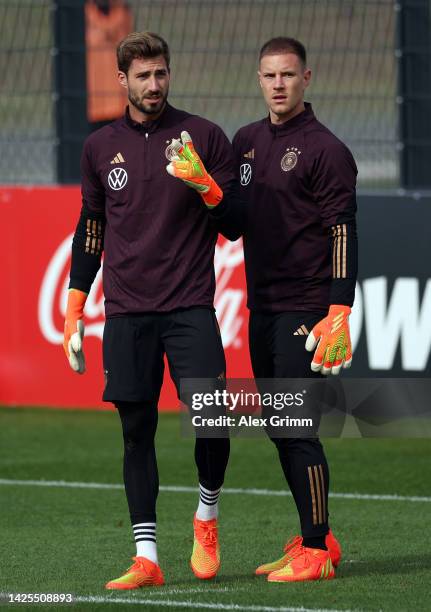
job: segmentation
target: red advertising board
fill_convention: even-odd
[[[103,296],[100,270],[87,301],[85,313],[86,332],[84,344],[88,371],[81,376],[71,371],[62,350],[62,335],[70,261],[70,247],[80,208],[80,192],[78,187],[7,188],[2,189],[0,198],[4,241],[1,260],[2,295],[0,310],[3,326],[0,347],[0,403],[10,405],[33,405],[67,407],[110,407],[101,401],[103,386],[103,374],[101,344],[104,322]],[[246,297],[242,245],[240,240],[234,243],[220,239],[216,249],[215,264],[217,286],[215,305],[226,352],[228,375],[232,377],[245,377],[251,374],[246,336],[247,322]],[[178,399],[167,373],[160,401],[160,409],[177,409]]]

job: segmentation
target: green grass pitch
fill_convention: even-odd
[[[251,494],[244,491],[224,493],[220,505],[220,532],[222,564],[218,578],[208,583],[196,580],[189,567],[192,538],[192,518],[197,502],[197,493],[172,490],[176,486],[196,487],[192,440],[182,438],[177,414],[161,414],[157,442],[160,482],[163,487],[158,500],[158,554],[166,579],[166,587],[128,592],[105,592],[103,583],[125,571],[134,548],[123,488],[87,488],[28,485],[18,481],[35,480],[122,484],[120,424],[116,413],[2,408],[0,412],[0,593],[72,593],[79,600],[69,607],[74,610],[128,610],[132,601],[143,610],[169,610],[206,609],[263,611],[281,610],[430,610],[431,558],[429,536],[431,465],[429,440],[388,439],[384,440],[349,439],[324,441],[331,470],[332,492],[376,495],[371,499],[337,496],[330,498],[331,526],[343,545],[344,557],[334,581],[292,585],[267,583],[264,578],[252,575],[257,564],[280,557],[284,541],[299,529],[292,497],[270,494],[285,488],[274,447],[265,439],[233,439],[225,488],[266,489],[266,494]],[[22,609],[30,606],[4,603],[4,594],[0,609]],[[379,499],[395,493],[399,499]],[[413,496],[426,498],[414,502]]]

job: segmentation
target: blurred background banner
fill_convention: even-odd
[[[2,71],[0,106],[0,201],[6,246],[1,261],[4,296],[1,305],[4,335],[0,350],[0,403],[72,406],[99,406],[103,382],[100,342],[103,328],[103,300],[100,275],[88,301],[86,347],[88,374],[79,378],[69,369],[61,348],[61,340],[71,240],[80,209],[79,160],[83,141],[90,132],[122,114],[126,101],[116,80],[115,47],[128,31],[148,29],[163,35],[171,46],[172,61],[171,104],[217,122],[231,138],[239,127],[267,113],[257,85],[257,54],[263,42],[276,35],[291,35],[305,42],[314,76],[307,96],[320,120],[351,147],[359,168],[360,280],[352,316],[352,331],[355,353],[352,376],[431,376],[431,288],[429,266],[431,259],[431,125],[429,111],[431,98],[430,9],[429,1],[349,0],[164,0],[153,1],[91,0],[10,0],[0,3],[0,63]],[[216,259],[218,287],[215,299],[228,361],[229,377],[250,376],[246,326],[245,291],[241,243],[229,244],[220,239]],[[163,390],[161,407],[172,408],[178,404],[169,380]]]
[[[0,301],[0,319],[6,322],[0,349],[0,404],[37,405],[78,407],[108,407],[112,405],[100,402],[104,383],[101,344],[104,322],[104,312],[101,270],[93,284],[85,309],[85,351],[87,370],[84,376],[79,376],[70,369],[62,348],[64,316],[66,306],[71,244],[73,233],[80,207],[80,187],[3,188],[0,200],[4,233],[3,256],[1,260],[1,273],[8,299]],[[230,370],[238,376],[251,376],[246,338],[245,281],[241,240],[234,243],[220,239],[216,252],[215,263],[217,286],[215,301],[219,322]],[[173,385],[167,375],[160,403],[161,408],[176,409],[178,402]]]
[[[76,407],[111,406],[100,401],[104,383],[101,351],[104,317],[101,271],[97,276],[86,305],[86,347],[87,373],[80,377],[69,368],[62,346],[72,234],[80,204],[79,187],[4,188],[1,201],[4,238],[2,261],[5,297],[0,303],[1,320],[5,322],[0,347],[0,403],[11,405],[43,405]],[[361,378],[431,376],[431,281],[429,277],[431,212],[431,200],[411,201],[406,198],[359,198],[359,231],[362,242],[360,276],[351,321],[352,340],[354,348],[354,365],[349,374]],[[252,377],[248,354],[246,293],[241,239],[233,244],[220,237],[215,256],[217,287],[215,304],[227,360],[227,373],[230,378]],[[167,376],[160,403],[161,409],[175,409],[179,405],[171,380]]]

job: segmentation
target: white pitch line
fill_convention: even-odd
[[[116,490],[120,490],[124,489],[124,485],[120,484],[112,484],[85,482],[78,482],[57,480],[53,481],[43,480],[26,480],[0,479],[0,485],[21,486],[33,486],[67,488],[97,489]],[[330,498],[341,499],[381,501],[417,502],[430,503],[431,497],[421,496],[405,496],[393,494],[372,494],[350,493],[339,493],[333,492],[328,494]],[[276,497],[292,496],[289,491],[264,489],[244,488],[223,488],[223,494],[246,495]],[[177,493],[191,493],[196,494],[200,491],[197,487],[183,486],[160,486],[160,492]]]
[[[204,609],[229,610],[247,612],[360,612],[360,610],[343,609],[343,610],[338,609],[293,607],[285,607],[232,604],[225,604],[209,602],[196,602],[189,600],[184,601],[168,599],[167,600],[132,597],[130,598],[120,597],[92,596],[73,596],[72,605],[76,603],[103,604],[122,604],[141,605],[167,607],[178,607]],[[10,596],[16,594],[9,592],[0,592],[0,602],[4,600],[9,601]]]
[[[167,590],[161,589],[154,590],[151,594],[153,596],[159,595],[163,596],[172,595],[187,595],[192,593],[194,594],[198,593],[215,594],[233,592],[237,593],[237,592],[246,590],[245,587],[231,588],[233,587],[206,588],[184,588],[186,589],[172,587]]]
[[[141,605],[164,607],[178,607],[202,609],[229,610],[245,612],[362,612],[359,610],[343,609],[311,608],[297,607],[248,605],[234,604],[227,604],[208,602],[197,602],[189,600],[184,601],[169,599],[155,599],[132,597],[128,598],[99,596],[73,596],[72,604],[79,603],[100,604],[118,604]],[[9,592],[0,592],[0,603],[3,601],[9,601],[10,597],[17,594]],[[199,592],[216,593],[216,589],[207,590],[201,589],[197,589],[193,591],[189,589],[190,592]],[[160,595],[168,595],[170,591],[164,591],[160,590]],[[226,591],[227,589],[217,589],[220,591]],[[229,589],[233,591],[239,589]]]
[[[117,598],[112,598],[97,596],[78,596],[72,601],[84,603],[103,603],[134,604],[152,606],[179,607],[201,609],[230,610],[248,612],[355,612],[351,610],[342,610],[315,608],[293,607],[281,607],[234,604],[226,604],[206,602],[197,602],[189,600],[184,601],[168,600],[137,599]]]

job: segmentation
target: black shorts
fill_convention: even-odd
[[[255,378],[310,378],[321,377],[320,373],[313,372],[310,367],[314,352],[306,352],[305,345],[308,334],[317,322],[324,318],[325,314],[321,312],[299,312],[265,313],[251,311],[249,325],[249,339],[250,353],[253,371]]]
[[[156,313],[110,318],[106,321],[103,339],[103,357],[105,376],[105,388],[102,400],[111,402],[124,401],[134,402],[147,401],[158,401],[164,375],[164,357],[166,353],[172,379],[179,395],[180,378],[224,378],[226,369],[225,358],[218,324],[214,311],[204,307],[193,307],[187,309],[166,313]]]

